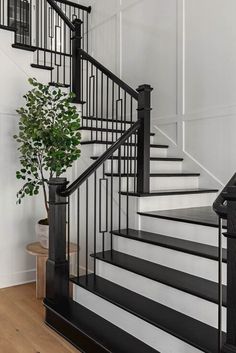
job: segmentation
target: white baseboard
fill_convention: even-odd
[[[34,282],[36,279],[36,270],[34,269],[30,269],[32,270],[29,270],[17,272],[6,274],[0,275],[0,289],[28,283]]]

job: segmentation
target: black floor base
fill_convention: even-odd
[[[45,323],[73,345],[82,353],[129,353],[133,352],[138,353],[158,353],[158,352],[119,328],[72,300],[59,305],[56,305],[46,300],[44,302],[46,310],[46,316]]]

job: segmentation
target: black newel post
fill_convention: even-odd
[[[46,266],[46,299],[54,302],[59,302],[69,297],[69,265],[66,259],[66,198],[58,195],[58,191],[64,189],[67,183],[66,178],[52,178],[49,182],[49,255]]]
[[[80,48],[81,50],[82,30],[82,26],[83,22],[79,19],[75,19],[73,22],[75,29],[72,41],[72,92],[74,92],[76,96],[74,100],[74,103],[82,103],[81,98],[82,77],[81,72],[82,67],[81,62],[81,56],[79,50]]]
[[[141,126],[138,132],[138,147],[137,170],[137,193],[150,193],[150,127],[151,105],[151,93],[153,89],[150,85],[144,85],[139,86],[137,90],[139,94],[138,101],[138,119],[140,120]]]
[[[232,186],[227,188],[227,197],[226,195],[227,203],[227,261],[227,325],[226,344],[223,346],[222,351],[224,353],[236,353],[236,186]]]

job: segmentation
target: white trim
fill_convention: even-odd
[[[5,288],[13,286],[20,285],[28,283],[35,282],[36,278],[36,272],[35,268],[30,270],[21,271],[7,274],[4,274],[0,276],[0,288]]]

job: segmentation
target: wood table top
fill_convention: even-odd
[[[44,257],[48,256],[48,249],[42,247],[40,243],[38,242],[34,242],[29,244],[26,246],[26,251],[30,254],[36,256],[44,256]],[[70,253],[76,253],[77,251],[77,244],[73,243],[70,243]]]

